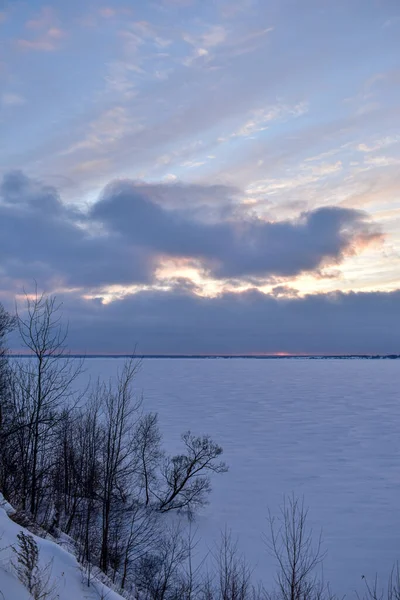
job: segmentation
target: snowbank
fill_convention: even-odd
[[[109,600],[123,600],[121,596],[108,588],[97,580],[93,580],[89,588],[79,565],[74,556],[62,548],[53,541],[33,536],[39,548],[39,560],[42,567],[51,561],[51,584],[55,586],[58,600],[98,600],[103,597]],[[29,531],[13,522],[10,518],[15,511],[0,493],[0,599],[5,600],[30,600],[31,596],[18,579],[10,562],[15,560],[15,554],[12,550],[11,546],[18,547],[17,535],[20,531],[32,535]]]

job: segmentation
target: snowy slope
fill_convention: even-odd
[[[109,600],[122,600],[121,596],[108,588],[98,581],[92,581],[90,588],[86,584],[79,566],[74,556],[52,541],[33,536],[39,547],[40,564],[45,565],[52,561],[51,581],[55,584],[57,597],[61,600],[98,600],[103,597]],[[11,559],[15,560],[15,555],[11,549],[11,545],[17,547],[17,535],[22,530],[27,534],[31,533],[14,522],[7,516],[12,514],[13,510],[0,493],[0,599],[5,600],[29,600],[31,597],[28,592],[18,580],[11,564]]]

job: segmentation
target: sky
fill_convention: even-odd
[[[39,289],[62,298],[65,315],[70,323],[70,345],[74,352],[127,353],[135,347],[143,354],[400,353],[400,6],[397,0],[241,0],[50,0],[0,1],[0,301],[8,308],[23,301],[23,291],[30,293],[36,282]]]

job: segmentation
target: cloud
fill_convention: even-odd
[[[323,208],[302,214],[298,219],[290,221],[270,222],[259,219],[235,220],[210,224],[186,214],[181,210],[166,210],[155,202],[145,185],[135,184],[131,182],[118,182],[106,188],[104,195],[92,208],[91,217],[132,243],[148,249],[152,254],[189,257],[201,261],[214,278],[258,276],[293,276],[304,271],[314,271],[327,264],[339,264],[346,254],[356,252],[358,245],[362,246],[379,237],[378,231],[368,220],[367,215],[359,211],[330,207]],[[190,204],[191,185],[183,186]],[[175,185],[166,188],[173,197]],[[182,184],[175,186],[182,189]]]
[[[65,37],[65,32],[60,28],[58,19],[54,10],[50,7],[43,7],[41,11],[37,17],[26,22],[25,27],[29,30],[36,32],[36,37],[32,39],[28,39],[22,38],[17,40],[17,44],[20,48],[28,50],[51,52],[58,49],[60,40]]]
[[[270,123],[278,120],[283,121],[302,116],[308,112],[308,106],[306,102],[301,102],[293,106],[290,106],[282,104],[278,104],[255,110],[250,113],[248,120],[230,135],[228,139],[234,137],[249,137],[267,129],[268,129]],[[221,138],[220,141],[226,141],[226,138]]]
[[[120,241],[120,235],[91,227],[85,214],[65,206],[62,202],[55,188],[32,180],[18,172],[11,172],[4,177],[0,190],[0,253],[2,260],[0,268],[0,276],[8,277],[14,280],[14,286],[18,287],[35,278],[40,286],[50,289],[55,286],[82,287],[88,289],[113,283],[129,284],[136,281],[146,282],[154,267],[150,263],[152,258],[148,253],[144,256],[140,248],[133,249]]]
[[[270,26],[262,29],[257,29],[242,36],[236,36],[230,40],[230,41],[226,46],[227,56],[234,57],[238,57],[255,51],[258,47],[264,43],[266,35],[274,31],[274,27]]]
[[[225,215],[210,211],[210,205],[225,197],[225,204],[233,206],[231,189],[223,186],[207,186],[173,183],[147,184],[129,181],[116,181],[107,186],[98,201],[84,211],[64,205],[55,188],[30,179],[18,171],[5,175],[0,191],[0,250],[2,258],[1,274],[15,278],[16,282],[34,278],[47,286],[62,285],[90,290],[115,285],[154,284],[157,267],[164,258],[181,258],[194,262],[213,279],[235,278],[245,280],[259,278],[295,276],[304,272],[317,272],[328,265],[339,264],[347,256],[362,250],[364,246],[380,237],[380,233],[364,212],[343,208],[328,207],[304,213],[294,220],[271,222],[249,217],[243,210],[237,219],[233,210]],[[92,164],[83,164],[84,169],[93,168]]]
[[[196,48],[191,55],[183,59],[183,64],[186,66],[190,66],[194,63],[198,63],[201,59],[206,60],[209,54],[208,50],[204,48]]]
[[[73,170],[77,173],[97,172],[100,170],[108,167],[110,163],[110,159],[105,158],[101,159],[85,161],[77,165]]]
[[[180,165],[181,167],[190,169],[193,168],[197,168],[207,163],[204,161],[194,161],[188,160],[190,161],[186,161]]]
[[[52,52],[57,48],[53,41],[51,41],[45,38],[41,38],[43,39],[31,40],[21,39],[17,42],[19,47],[24,49],[28,49],[38,51]]]
[[[329,163],[311,164],[306,162],[298,171],[280,179],[275,178],[256,181],[249,186],[248,192],[254,198],[266,196],[271,197],[278,194],[280,199],[285,192],[296,190],[298,194],[300,188],[307,188],[311,184],[316,183],[332,175],[339,173],[342,169],[342,162],[339,160],[334,163]]]
[[[64,295],[65,316],[69,318],[69,344],[74,350],[92,353],[131,353],[136,345],[139,353],[152,354],[233,354],[285,352],[290,353],[355,354],[398,353],[398,341],[400,337],[400,291],[389,292],[315,294],[303,297],[287,294],[277,298],[253,289],[240,293],[226,293],[214,298],[198,297],[190,287],[182,284],[180,288],[165,292],[147,291],[127,295],[111,303],[103,304],[100,298],[85,300],[74,294]]]
[[[37,38],[32,40],[26,39],[19,39],[17,42],[18,46],[23,49],[29,49],[37,51],[41,51],[50,52],[54,51],[58,49],[60,40],[65,37],[65,33],[60,29],[56,27],[52,27],[44,33]]]
[[[252,30],[242,33],[235,31],[233,32],[221,25],[212,25],[205,28],[199,33],[184,33],[183,36],[184,41],[191,45],[194,49],[190,56],[183,60],[183,64],[187,66],[202,64],[208,65],[211,70],[225,69],[231,60],[252,52],[265,42],[265,36],[274,30],[273,26],[261,29]]]
[[[227,0],[222,3],[221,9],[221,14],[223,18],[230,19],[236,17],[242,13],[249,13],[252,9],[254,4],[254,0]]]
[[[188,43],[196,47],[211,48],[219,45],[223,43],[227,36],[227,30],[223,26],[217,25],[213,25],[208,27],[205,31],[198,35],[184,34],[183,39]]]
[[[103,7],[99,9],[99,15],[103,17],[104,18],[111,18],[115,16],[116,16],[117,12],[116,10],[110,7]]]
[[[29,29],[37,30],[48,29],[53,27],[54,23],[58,22],[54,9],[49,6],[43,6],[39,14],[33,19],[29,20],[25,23],[25,27]]]
[[[400,164],[400,157],[386,156],[375,156],[369,157],[363,162],[368,165],[374,167],[382,167],[395,166]]]
[[[360,152],[367,153],[374,152],[395,144],[400,143],[400,135],[390,135],[392,136],[387,136],[383,138],[376,140],[370,145],[364,143],[360,143],[357,148]]]
[[[20,95],[13,93],[5,93],[1,95],[0,100],[2,105],[5,106],[20,106],[24,104],[25,104],[26,100]]]
[[[184,8],[189,7],[195,4],[197,0],[161,0],[161,3],[165,5],[165,6],[177,8]]]
[[[78,151],[87,150],[100,152],[104,154],[109,153],[122,138],[128,133],[138,133],[143,129],[143,125],[137,121],[134,117],[131,117],[125,106],[115,106],[101,113],[97,118],[87,124],[88,132],[85,138],[62,151],[62,155],[72,154]],[[125,90],[128,90],[128,86],[126,86]]]

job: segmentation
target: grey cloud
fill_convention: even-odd
[[[151,252],[172,256],[183,256],[202,260],[213,276],[219,278],[223,277],[270,276],[292,276],[304,271],[315,270],[326,264],[339,263],[347,252],[352,252],[358,245],[367,243],[379,235],[378,230],[369,221],[364,212],[334,207],[327,207],[303,214],[296,221],[269,222],[259,219],[230,220],[217,223],[205,223],[198,217],[188,216],[182,209],[166,210],[154,201],[152,197],[157,197],[155,187],[136,186],[129,182],[118,182],[108,187],[100,201],[95,204],[91,212],[92,219],[101,221],[103,225],[122,235],[133,244],[146,248]],[[176,190],[181,194],[185,191],[188,205],[190,205],[192,186],[159,185],[158,189],[173,196]]]
[[[54,187],[35,182],[19,172],[12,172],[4,177],[0,190],[0,277],[13,277],[19,286],[21,281],[34,278],[48,289],[55,284],[90,289],[115,284],[152,283],[159,256],[184,257],[198,261],[216,278],[282,277],[295,275],[303,271],[315,271],[326,265],[339,263],[345,255],[380,235],[365,213],[349,209],[328,207],[302,214],[296,221],[269,222],[249,217],[239,219],[231,212],[230,218],[209,220],[209,210],[203,210],[207,219],[202,219],[202,207],[206,200],[219,202],[225,192],[228,204],[234,190],[220,186],[166,185],[148,185],[126,181],[115,182],[106,188],[101,198],[85,212],[64,205]]]
[[[119,235],[105,232],[93,232],[89,227],[86,215],[63,205],[55,188],[35,182],[19,172],[13,172],[6,175],[0,188],[0,254],[1,260],[0,275],[11,277],[15,280],[17,285],[35,278],[40,286],[48,288],[55,284],[92,287],[114,283],[129,283],[148,280],[151,257],[143,255],[140,249],[134,252],[127,250],[121,243]]]
[[[188,289],[177,289],[170,292],[141,292],[104,305],[100,300],[86,301],[71,295],[64,298],[64,304],[70,323],[70,345],[74,350],[92,353],[131,353],[137,343],[138,353],[156,354],[236,354],[285,352],[292,353],[353,354],[398,353],[400,334],[400,292],[346,293],[341,292],[295,297],[278,298],[253,290],[241,293],[227,293],[215,298],[200,297]]]

